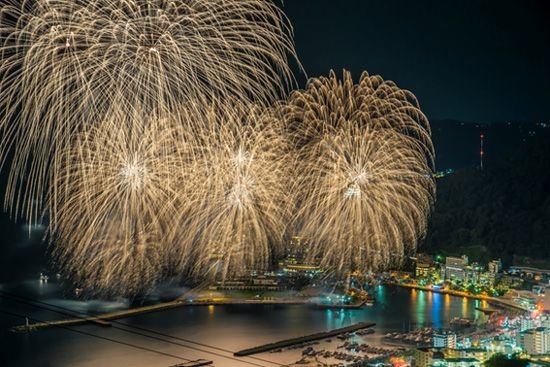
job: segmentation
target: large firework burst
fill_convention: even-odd
[[[167,239],[169,232],[176,228],[182,187],[187,183],[186,162],[190,162],[192,154],[188,148],[190,144],[182,129],[172,120],[155,116],[141,118],[139,113],[132,116],[116,114],[81,133],[77,134],[70,149],[62,157],[63,164],[56,175],[55,192],[52,196],[50,233],[56,258],[65,272],[78,284],[91,291],[102,293],[133,294],[145,290],[166,273],[170,258],[176,251]],[[168,120],[172,121],[173,128],[168,129]],[[128,128],[120,129],[121,124]]]
[[[183,232],[178,241],[185,248],[193,247],[191,266],[196,274],[203,275],[219,260],[216,270],[223,278],[255,269],[266,269],[273,254],[277,253],[290,218],[291,203],[287,200],[288,190],[292,181],[290,174],[289,145],[284,135],[281,123],[274,116],[270,110],[255,106],[232,104],[232,108],[220,113],[215,106],[207,117],[209,121],[200,140],[194,169],[196,186],[186,196],[193,205],[184,214],[181,226]]]
[[[0,119],[0,130],[3,138],[0,144],[0,162],[13,150],[14,159],[10,169],[7,203],[11,210],[34,220],[39,213],[30,203],[43,201],[49,186],[56,181],[50,168],[59,165],[59,152],[66,150],[72,136],[108,116],[112,110],[124,110],[130,115],[137,104],[145,110],[176,113],[182,103],[190,113],[197,113],[215,98],[230,97],[266,105],[284,94],[294,81],[286,57],[295,55],[289,24],[283,14],[270,0],[187,0],[183,1],[143,0],[118,1],[112,0],[21,0],[13,0],[2,6],[0,13],[0,110],[4,111]]]
[[[296,200],[298,208],[297,222],[312,245],[311,259],[320,259],[322,266],[344,272],[351,270],[375,270],[390,264],[397,264],[402,260],[407,250],[412,249],[425,232],[427,219],[434,199],[435,185],[432,175],[433,165],[433,150],[428,122],[419,109],[417,101],[410,92],[399,89],[394,83],[363,73],[358,84],[354,84],[349,72],[344,71],[343,82],[332,71],[328,78],[311,79],[305,91],[295,91],[282,111],[293,133],[298,153]]]

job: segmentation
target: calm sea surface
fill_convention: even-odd
[[[6,331],[11,326],[23,324],[26,319],[6,313],[28,316],[32,319],[47,320],[64,318],[63,315],[0,296],[0,344],[0,366],[50,367],[65,366],[136,366],[167,367],[187,360],[200,358],[214,360],[216,367],[269,366],[296,361],[300,355],[300,351],[285,353],[266,353],[258,355],[258,359],[249,358],[238,360],[232,359],[231,352],[278,340],[337,328],[361,321],[376,322],[375,333],[366,337],[366,343],[380,345],[382,336],[391,331],[400,331],[429,326],[440,328],[449,328],[449,320],[456,316],[474,319],[482,316],[475,308],[481,302],[473,300],[428,292],[379,285],[373,289],[377,301],[375,305],[358,310],[337,311],[333,310],[317,310],[302,306],[203,306],[185,307],[123,319],[113,328],[105,328],[98,326],[74,326],[69,330],[52,328],[26,334],[17,334]],[[13,271],[14,276],[4,278],[0,284],[0,291],[14,293],[50,304],[82,312],[100,312],[129,307],[127,301],[109,301],[93,300],[85,302],[67,299],[63,296],[64,286],[52,276],[46,284],[39,280],[40,269],[33,264],[33,269],[20,269],[25,265],[18,264]],[[160,292],[159,297],[169,297],[185,290],[167,288]],[[4,261],[3,266],[10,266]]]

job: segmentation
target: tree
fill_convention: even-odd
[[[524,367],[529,364],[529,360],[520,358],[519,356],[515,354],[510,357],[504,354],[495,354],[484,362],[484,367]]]

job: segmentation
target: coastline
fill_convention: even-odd
[[[137,315],[179,307],[194,306],[237,305],[303,305],[312,304],[310,298],[292,297],[274,297],[267,299],[234,298],[225,296],[224,297],[202,298],[192,301],[181,298],[176,299],[172,301],[165,302],[106,313],[93,316],[85,315],[79,315],[73,312],[67,312],[68,318],[58,320],[42,322],[37,322],[26,325],[15,326],[11,330],[17,332],[27,332],[39,329],[58,326],[69,326],[89,323],[93,323],[105,327],[111,326],[110,321]],[[505,308],[523,311],[530,311],[510,300],[482,295],[474,295],[465,292],[441,289],[434,289],[430,287],[394,282],[384,282],[385,285],[421,290],[437,293],[446,294],[458,297],[463,297],[491,302]],[[339,308],[357,308],[358,305],[340,306]]]
[[[458,297],[465,297],[467,298],[481,300],[494,303],[506,308],[511,308],[516,310],[525,311],[529,311],[529,310],[517,304],[510,300],[499,297],[494,297],[482,295],[476,295],[465,292],[452,290],[440,289],[434,289],[430,287],[396,282],[384,282],[385,285],[395,286],[412,289],[422,290],[431,292],[436,293],[446,294]]]

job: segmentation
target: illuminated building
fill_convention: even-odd
[[[528,317],[524,317],[526,316],[520,318],[520,331],[524,331],[534,329],[536,325],[534,320]]]
[[[441,360],[434,360],[433,367],[482,367],[482,363],[478,360],[474,358],[446,358]]]
[[[519,333],[517,337],[518,339],[518,344],[524,349],[527,354],[534,355],[545,354],[550,352],[550,329],[540,327],[538,328],[524,331]]]
[[[445,279],[451,279],[463,281],[465,278],[466,273],[465,269],[468,264],[468,257],[464,255],[461,257],[447,257],[445,265]]]
[[[433,334],[433,347],[438,348],[446,348],[455,349],[457,344],[457,334],[451,331],[440,331],[442,332],[437,332]]]
[[[447,349],[445,355],[446,359],[474,359],[480,362],[484,362],[487,358],[487,353],[486,349],[482,348],[465,348],[463,349]]]
[[[495,274],[500,272],[502,268],[502,264],[500,259],[496,260],[493,260],[488,263],[488,271]]]
[[[279,262],[279,266],[287,276],[306,276],[313,277],[323,271],[318,265],[306,263],[307,249],[308,247],[307,240],[302,237],[294,236],[288,245],[285,249],[285,257]]]
[[[415,367],[428,367],[432,365],[434,359],[442,359],[444,358],[443,354],[440,349],[432,348],[415,348],[414,359],[415,363],[414,364]]]
[[[418,278],[428,278],[430,275],[431,266],[427,264],[423,264],[417,263],[416,267],[415,268],[415,277]]]

